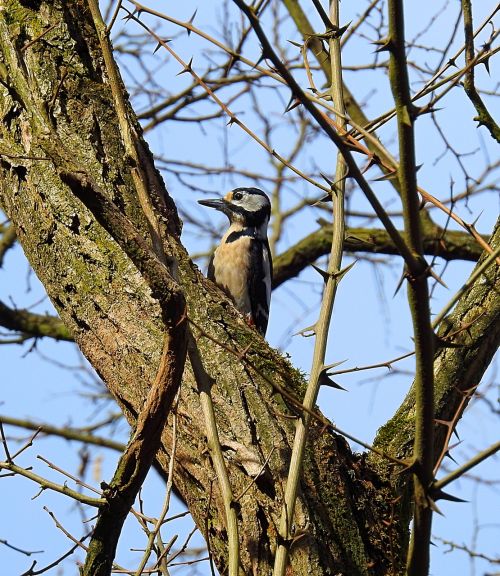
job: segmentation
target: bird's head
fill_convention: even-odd
[[[264,192],[256,188],[247,188],[243,187],[234,189],[220,199],[199,200],[198,202],[202,205],[214,208],[224,213],[229,219],[231,223],[240,223],[242,226],[255,227],[259,228],[263,226],[267,227],[270,215],[271,205],[269,198]]]

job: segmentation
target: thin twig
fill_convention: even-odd
[[[496,262],[500,253],[500,246],[487,257],[481,265],[477,267],[461,287],[433,320],[432,325],[434,329],[440,324],[453,307],[463,295],[467,291],[472,287],[475,282],[490,266]]]
[[[239,546],[238,523],[234,498],[222,451],[211,394],[212,380],[205,370],[202,361],[196,342],[189,329],[188,354],[198,388],[202,410],[204,415],[206,426],[207,442],[214,467],[216,472],[225,510],[228,539],[228,547],[229,567],[228,572],[229,576],[238,576],[239,570]]]
[[[106,31],[108,35],[110,34],[113,27],[119,14],[122,4],[122,0],[118,0],[117,5],[115,8],[114,12],[106,29]]]
[[[146,168],[143,164],[143,156],[139,149],[139,139],[129,119],[128,110],[125,98],[125,90],[114,58],[107,28],[102,18],[97,0],[87,0],[99,39],[114,102],[115,111],[118,121],[126,153],[130,160],[132,179],[144,214],[148,223],[153,248],[159,259],[165,264],[166,262],[164,253],[162,235],[159,228],[158,220],[153,207],[148,186],[148,178],[146,172]]]
[[[401,236],[357,165],[343,136],[336,131],[330,119],[321,111],[317,109],[306,95],[290,72],[273,49],[262,27],[258,18],[251,7],[241,0],[232,0],[242,10],[250,21],[262,45],[265,56],[269,58],[292,91],[293,95],[301,102],[325,133],[341,152],[348,167],[348,175],[356,181],[383,224],[404,260],[410,270],[418,270],[419,266],[418,262],[405,241]]]
[[[329,188],[316,181],[300,170],[288,162],[284,157],[271,147],[240,120],[192,68],[190,63],[186,63],[173,49],[170,45],[157,35],[154,31],[149,28],[139,19],[129,12],[129,17],[138,23],[154,37],[163,48],[164,48],[176,59],[186,72],[189,72],[199,85],[205,90],[227,115],[230,119],[230,124],[236,124],[269,153],[285,165],[292,171],[300,177],[325,192],[329,192]]]
[[[69,478],[78,485],[83,487],[90,491],[102,496],[102,491],[97,489],[90,485],[82,481],[82,480],[66,471],[51,462],[47,459],[40,455],[37,455],[37,458],[45,463],[52,469],[60,473]]]
[[[65,485],[60,485],[50,481],[32,472],[13,463],[5,462],[0,462],[0,469],[5,469],[25,477],[37,483],[43,490],[48,489],[68,496],[81,503],[98,508],[106,503],[106,499],[89,497],[69,488]]]
[[[466,93],[475,108],[477,115],[474,119],[487,128],[494,139],[500,144],[500,128],[488,110],[477,90],[475,84],[475,67],[471,66],[465,75],[463,86]],[[466,64],[473,62],[475,58],[473,27],[472,6],[470,0],[461,0],[461,4],[463,12],[465,43],[465,56]]]
[[[251,481],[235,499],[236,502],[240,500],[248,491],[255,483],[257,479],[261,476],[268,464],[276,448],[277,447],[273,446],[259,471],[254,476]]]
[[[343,154],[338,150],[334,182],[331,192],[333,201],[332,218],[332,242],[328,266],[325,276],[325,286],[318,319],[314,327],[315,341],[310,377],[302,405],[313,410],[321,384],[321,377],[324,371],[325,357],[331,318],[340,276],[344,238],[344,200],[347,165]],[[307,412],[296,421],[295,435],[285,489],[284,498],[279,527],[279,536],[272,576],[284,576],[288,565],[288,555],[292,537],[292,529],[298,486],[302,475],[304,454],[311,417]],[[332,83],[330,88],[334,106],[345,116],[342,86],[342,69],[339,36],[332,35],[329,40],[331,60]],[[339,0],[331,0],[329,20],[334,27],[339,28]],[[340,130],[345,131],[344,119],[337,117]]]
[[[170,506],[170,498],[173,485],[173,477],[177,440],[177,416],[174,408],[172,415],[172,445],[170,455],[166,492],[162,509],[155,525],[148,535],[148,540],[143,557],[136,571],[135,576],[140,576],[151,554],[156,536],[159,534],[161,527],[164,522]]]
[[[97,436],[83,432],[79,429],[73,428],[61,428],[54,426],[11,417],[6,415],[0,415],[0,422],[12,426],[20,427],[25,429],[39,431],[40,434],[45,434],[49,436],[57,436],[69,440],[73,440],[93,445],[104,447],[122,452],[126,445],[101,436]]]
[[[432,490],[439,491],[458,478],[462,476],[471,469],[500,450],[500,442],[497,442],[488,448],[482,451],[477,454],[467,462],[440,480],[433,483]]]
[[[2,442],[4,449],[7,462],[10,463],[12,462],[12,458],[11,458],[6,438],[4,432],[3,424],[4,423],[0,422],[0,431]]]
[[[330,430],[344,436],[370,451],[375,453],[381,457],[397,465],[404,467],[408,467],[408,462],[403,460],[398,459],[340,429],[334,425],[326,418],[318,412],[313,409],[308,408],[283,386],[268,377],[260,370],[248,359],[247,355],[250,350],[241,351],[231,348],[207,333],[204,329],[190,318],[190,323],[198,329],[199,335],[207,338],[227,352],[235,356],[266,382],[298,411],[301,413],[307,414],[315,420],[325,430]]]

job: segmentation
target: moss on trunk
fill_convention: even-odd
[[[64,322],[133,425],[159,361],[162,342],[161,310],[140,272],[60,178],[62,173],[86,174],[114,202],[143,236],[148,238],[146,223],[135,195],[94,30],[83,2],[7,0],[0,16],[0,202],[14,224],[23,249]],[[175,260],[205,368],[215,382],[212,390],[222,446],[235,495],[250,487],[238,502],[243,572],[264,575],[271,573],[284,483],[286,478],[297,408],[279,394],[270,381],[300,398],[304,387],[303,376],[247,326],[221,292],[201,276],[174,233],[169,239],[170,257]],[[378,474],[382,460],[353,454],[343,440],[318,425],[313,425],[297,509],[294,540],[291,545],[291,573],[319,576],[330,574],[360,575],[398,573],[404,564],[408,517],[401,521],[394,503],[397,498],[392,473]],[[206,449],[205,425],[190,367],[186,368],[178,411],[178,444],[174,482],[203,533],[208,525],[211,550],[222,575],[226,565],[226,534],[221,499]],[[398,428],[387,428],[383,445],[395,453],[413,440],[410,427],[402,439]],[[167,425],[157,460],[167,469],[171,429]],[[181,230],[172,203],[164,189],[172,230]],[[399,419],[410,420],[411,406],[403,406]],[[152,159],[144,143],[144,160],[152,170]],[[442,385],[453,396],[452,384],[445,379]],[[263,474],[253,483],[254,474],[264,466]],[[485,368],[475,364],[478,373]]]

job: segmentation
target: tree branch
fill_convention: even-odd
[[[500,266],[493,264],[480,275],[476,275],[476,270],[482,267],[485,261],[495,259],[485,251],[471,275],[476,279],[466,292],[462,295],[453,312],[442,321],[438,333],[438,339],[443,342],[449,341],[454,347],[440,346],[436,352],[434,363],[435,381],[435,414],[434,455],[440,455],[449,437],[448,423],[456,426],[474,391],[479,384],[487,367],[498,350],[500,343],[500,301],[497,288],[500,282]],[[413,421],[407,416],[414,411],[415,401],[415,387],[414,385],[394,416],[378,432],[374,442],[375,446],[388,453],[403,458],[410,456],[412,448],[413,432]],[[500,219],[490,240],[493,249],[498,250],[500,246]]]
[[[68,329],[60,319],[54,316],[38,314],[23,310],[13,309],[0,302],[0,325],[7,329],[37,338],[42,337],[50,337],[57,340],[70,341],[74,340]]]
[[[348,168],[348,173],[350,177],[354,178],[394,242],[410,270],[417,269],[418,265],[412,253],[392,222],[361,172],[343,138],[332,126],[325,115],[316,108],[312,102],[308,99],[299,85],[275,52],[262,28],[254,10],[241,0],[233,0],[238,7],[245,13],[262,45],[264,55],[270,59],[291,90],[293,94],[303,105],[342,154]]]
[[[105,505],[101,506],[89,546],[84,566],[81,572],[83,576],[109,576],[111,570],[123,524],[152,464],[161,443],[162,432],[182,378],[186,349],[185,320],[178,319],[177,324],[173,318],[173,328],[167,329],[159,368],[154,382],[137,420],[137,425],[130,441],[118,464],[112,482],[104,487]]]
[[[320,257],[328,253],[330,249],[331,239],[331,226],[327,224],[310,234],[276,257],[274,261],[273,287],[276,288],[286,281],[296,276],[304,269]],[[438,256],[446,260],[464,260],[477,261],[483,252],[477,243],[469,234],[459,231],[445,231],[437,227],[433,232],[424,230],[423,243],[424,253],[430,256]],[[399,253],[386,230],[381,229],[363,228],[347,228],[344,246],[346,252],[396,255]],[[484,242],[488,240],[488,236],[483,236]]]
[[[475,86],[475,66],[471,66],[465,74],[463,86],[466,93],[476,110],[477,116],[473,119],[478,121],[480,127],[482,125],[487,128],[493,138],[500,144],[500,128],[491,115],[485,105]],[[461,0],[464,23],[465,47],[465,59],[468,66],[475,58],[472,7],[470,0]]]
[[[314,407],[321,385],[322,377],[325,373],[325,362],[329,330],[338,285],[342,276],[341,267],[345,230],[345,213],[344,209],[345,187],[348,169],[344,156],[339,149],[337,153],[334,183],[332,187],[332,232],[330,252],[327,270],[323,272],[324,288],[319,314],[313,329],[315,338],[312,363],[308,385],[304,396],[303,405],[310,410]],[[307,412],[296,420],[294,443],[289,466],[279,527],[279,539],[272,576],[284,576],[287,570],[289,549],[293,541],[292,537],[293,533],[292,528],[298,489],[303,471],[305,450],[311,419]],[[336,119],[341,129],[345,130],[344,111],[344,102],[342,90],[342,68],[339,36],[330,30],[331,37],[329,41],[331,74],[332,81],[330,90],[333,102],[340,115]],[[339,29],[339,7],[338,0],[332,0],[330,6],[330,18],[332,26]]]
[[[71,489],[64,485],[60,485],[50,481],[34,473],[29,470],[17,465],[12,462],[8,462],[0,461],[0,469],[7,470],[25,477],[37,483],[43,490],[48,489],[70,497],[84,504],[98,508],[106,503],[105,498],[98,498],[87,496],[77,491]]]
[[[413,269],[407,268],[406,273],[408,281],[407,287],[408,301],[412,319],[415,349],[415,391],[416,395],[413,464],[414,496],[414,515],[413,528],[407,562],[408,576],[423,576],[429,572],[429,549],[431,533],[432,511],[429,501],[428,490],[433,479],[434,385],[433,361],[434,357],[434,334],[431,326],[428,284],[429,268],[424,258],[420,214],[420,201],[417,190],[417,171],[415,155],[414,124],[416,113],[411,100],[406,55],[404,11],[402,0],[388,0],[389,34],[386,45],[390,55],[389,64],[389,76],[396,109],[398,130],[399,158],[398,176],[403,212],[406,241],[419,264]]]
[[[30,420],[25,420],[4,415],[0,415],[0,423],[18,427],[28,430],[38,431],[49,436],[56,436],[68,440],[72,440],[96,446],[99,446],[122,452],[127,448],[123,443],[117,442],[107,438],[83,432],[81,430],[67,427],[62,428],[41,423],[37,423]]]
[[[17,237],[14,226],[11,224],[6,226],[0,225],[0,267],[2,267],[4,258],[8,250],[12,248],[15,244]]]
[[[477,454],[467,462],[449,474],[433,484],[432,490],[439,492],[450,483],[462,476],[474,467],[493,455],[500,450],[500,442],[499,441]]]
[[[162,434],[169,412],[182,379],[187,348],[187,328],[186,305],[183,293],[155,252],[159,251],[166,264],[161,236],[156,234],[152,249],[136,230],[131,223],[88,177],[81,173],[61,171],[61,176],[73,192],[85,205],[99,222],[129,256],[148,283],[154,296],[160,304],[165,332],[162,354],[157,374],[137,419],[136,428],[128,445],[118,464],[113,479],[105,491],[107,504],[100,509],[82,572],[83,576],[109,576],[122,528],[129,511],[161,445]],[[150,221],[150,230],[157,231],[155,223]]]

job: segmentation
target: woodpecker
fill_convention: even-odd
[[[221,199],[199,200],[200,204],[210,207],[222,212],[228,217],[230,225],[210,260],[207,277],[219,286],[233,301],[237,309],[243,314],[250,325],[254,326],[264,336],[267,328],[271,293],[272,273],[272,260],[267,235],[267,229],[270,216],[271,204],[266,194],[258,188],[235,188]]]

